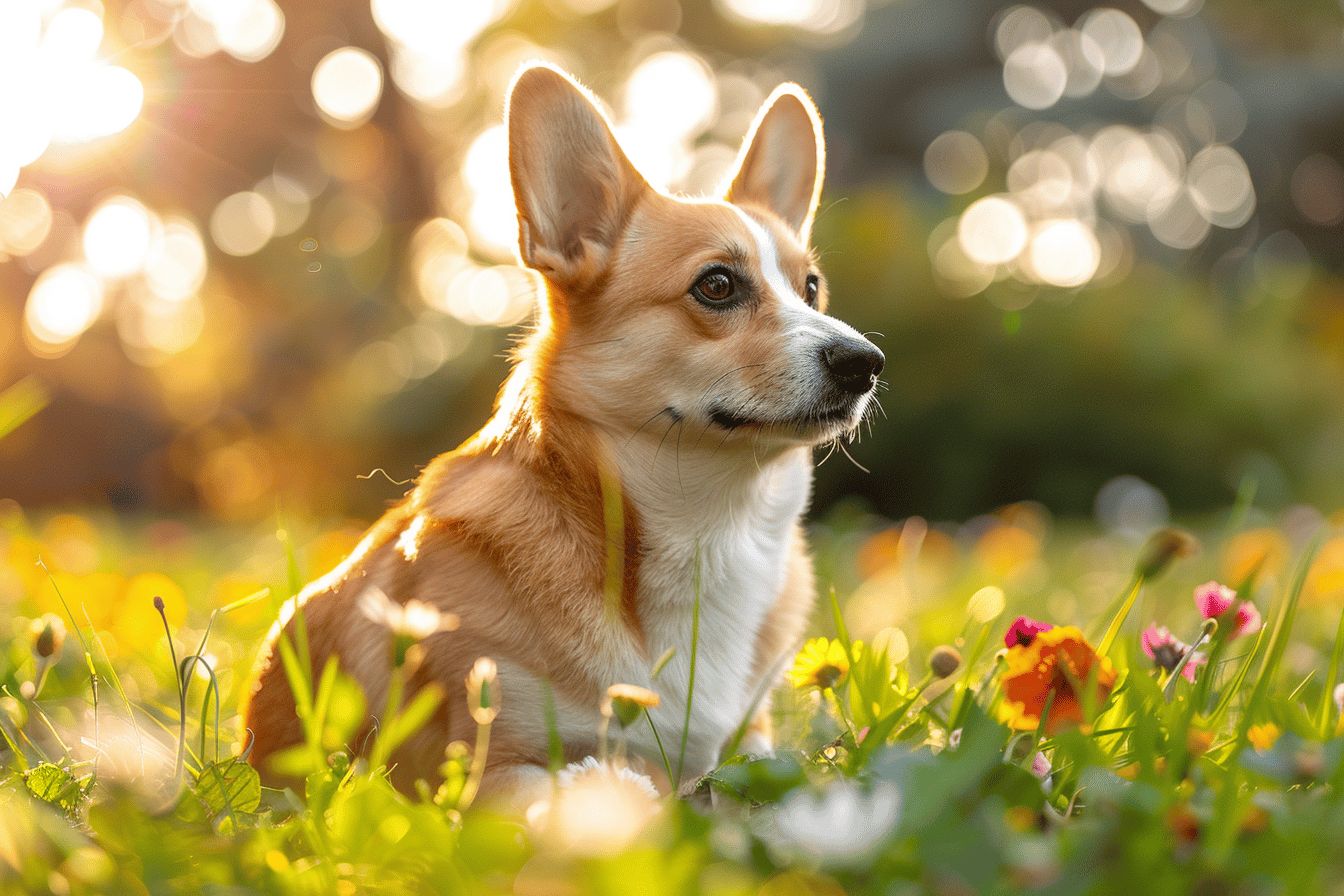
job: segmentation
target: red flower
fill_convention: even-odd
[[[1006,647],[1023,646],[1029,646],[1039,634],[1054,628],[1052,624],[1035,620],[1025,616],[1019,616],[1013,621],[1005,635],[1004,642]]]

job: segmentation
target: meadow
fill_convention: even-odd
[[[495,714],[509,711],[509,682],[487,669],[467,686],[483,737],[447,751],[443,783],[403,796],[387,783],[386,753],[427,715],[424,698],[390,709],[373,743],[346,744],[365,707],[357,688],[335,673],[320,676],[304,714],[309,743],[288,759],[306,780],[301,792],[265,789],[237,753],[236,707],[256,650],[280,600],[338,560],[360,535],[358,523],[297,521],[261,528],[68,512],[35,514],[0,501],[0,604],[6,606],[0,672],[4,812],[0,813],[0,887],[6,892],[101,893],[996,893],[1332,893],[1344,880],[1344,731],[1340,707],[1344,525],[1302,509],[1270,516],[1244,501],[1185,530],[1104,531],[1095,523],[1056,521],[1037,505],[1017,504],[957,525],[883,519],[842,506],[813,525],[823,599],[808,640],[773,697],[779,741],[774,756],[730,756],[685,799],[657,794],[624,763],[623,726],[641,724],[650,693],[613,690],[604,761],[557,769],[553,798],[512,819],[472,803]],[[414,657],[415,629],[389,632]]]

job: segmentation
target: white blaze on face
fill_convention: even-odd
[[[779,263],[778,251],[773,237],[763,226],[740,208],[730,205],[751,235],[757,249],[762,275],[769,290],[780,304],[783,317],[787,324],[786,335],[789,344],[785,348],[789,355],[791,364],[806,365],[810,376],[820,377],[823,373],[816,359],[820,347],[840,338],[864,339],[852,327],[809,306],[783,273]]]

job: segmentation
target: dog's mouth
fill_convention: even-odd
[[[803,433],[829,429],[852,421],[857,401],[848,401],[843,403],[822,404],[796,415],[772,417],[754,417],[720,406],[711,407],[708,415],[712,424],[724,430],[733,431],[746,428],[777,429]]]

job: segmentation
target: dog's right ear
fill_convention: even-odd
[[[510,90],[507,109],[509,164],[519,224],[519,252],[522,262],[561,286],[580,289],[600,276],[631,207],[647,185],[622,152],[606,120],[590,95],[563,72],[542,63],[525,68],[517,75]]]

